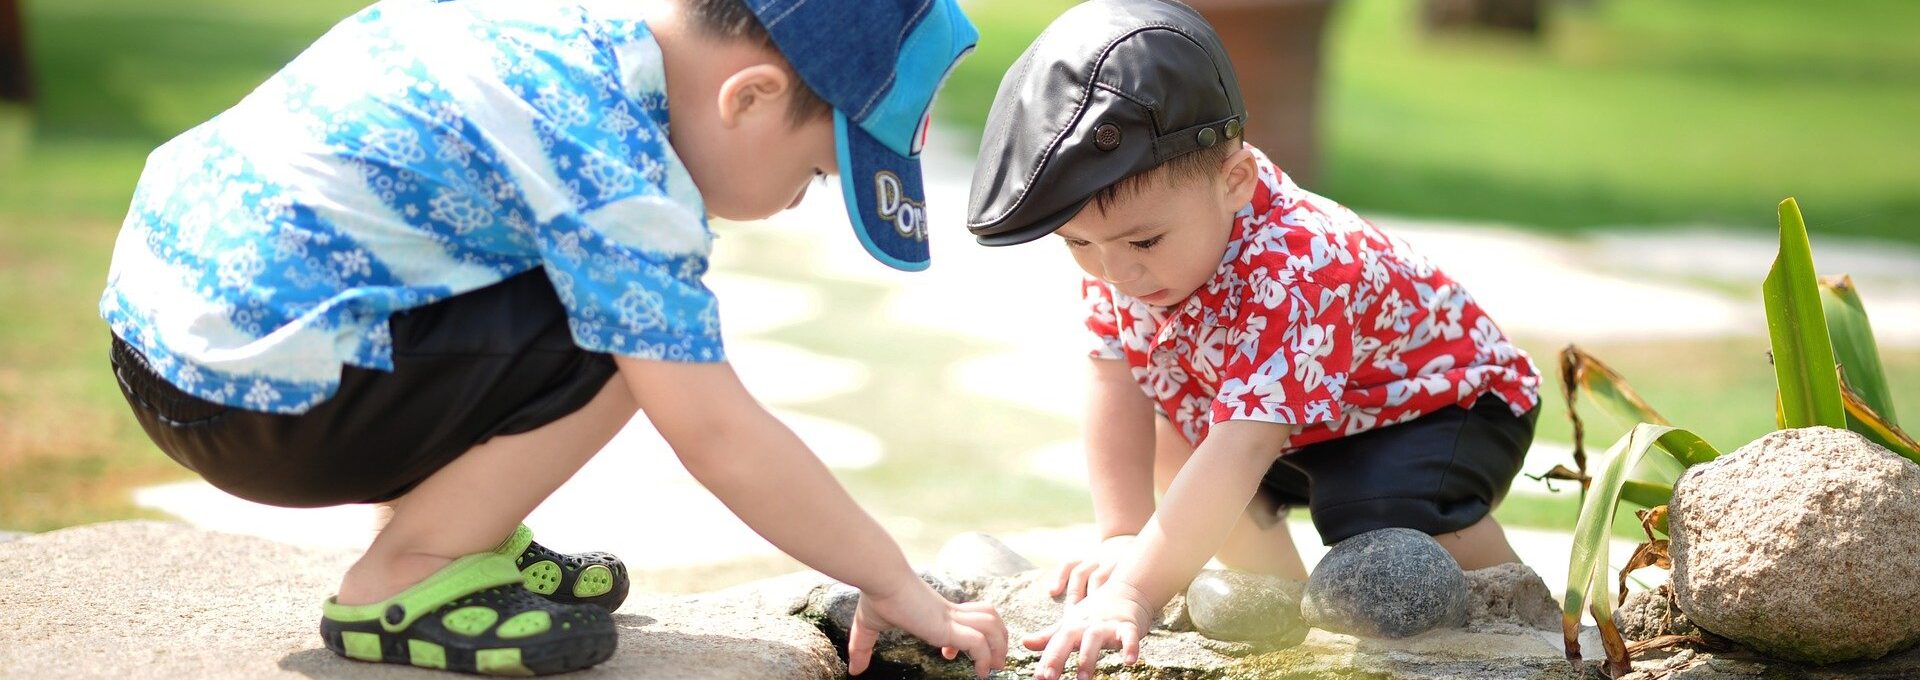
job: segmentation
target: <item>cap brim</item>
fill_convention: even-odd
[[[837,109],[834,113],[840,182],[852,227],[869,253],[883,263],[900,270],[920,271],[929,267],[930,257],[927,235],[924,189],[919,158],[899,155],[856,125],[852,125]]]
[[[1024,244],[1041,238],[1053,233],[1070,221],[1093,199],[1090,195],[1078,200],[1051,214],[1014,229],[998,229],[990,227],[983,229],[974,229],[977,243],[985,246],[996,247]]]

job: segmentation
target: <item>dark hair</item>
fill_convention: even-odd
[[[741,0],[682,0],[682,7],[695,27],[713,37],[751,41],[778,51],[765,27]],[[799,77],[789,64],[788,69],[794,76],[792,81],[796,86],[790,99],[787,113],[791,124],[797,125],[811,121],[830,112],[832,108]]]
[[[1212,178],[1217,174],[1222,163],[1243,145],[1239,137],[1218,145],[1181,155],[1148,170],[1126,177],[1095,192],[1091,201],[1103,214],[1123,197],[1129,197],[1147,188],[1150,182],[1165,182],[1171,185],[1179,185],[1195,180]]]

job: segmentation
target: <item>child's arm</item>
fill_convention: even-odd
[[[1151,626],[1155,613],[1190,581],[1223,542],[1255,493],[1259,482],[1297,428],[1293,426],[1234,419],[1216,424],[1175,478],[1160,505],[1111,579],[1077,606],[1071,607],[1056,626],[1022,641],[1031,649],[1044,650],[1035,678],[1058,678],[1070,653],[1079,650],[1081,676],[1090,676],[1104,649],[1121,648],[1130,664],[1138,658],[1139,640]]]
[[[1090,382],[1085,441],[1087,466],[1096,524],[1102,544],[1090,558],[1065,561],[1060,565],[1051,594],[1056,597],[1065,594],[1069,604],[1081,600],[1088,590],[1102,584],[1117,565],[1131,539],[1138,534],[1154,512],[1155,415],[1151,399],[1138,386],[1125,360],[1096,358],[1091,361]]]
[[[1092,386],[1089,402],[1086,439],[1088,470],[1097,527],[1102,539],[1138,534],[1154,512],[1153,477],[1155,430],[1153,404],[1134,379],[1126,362],[1115,359],[1093,359]]]
[[[852,499],[804,444],[745,391],[730,365],[660,362],[618,357],[615,363],[636,401],[694,477],[758,533],[800,561],[863,592],[849,643],[849,672],[864,671],[878,631],[890,624],[945,650],[969,653],[980,676],[1005,664],[1006,636],[1004,625],[989,604],[949,604],[915,575],[898,546]]]

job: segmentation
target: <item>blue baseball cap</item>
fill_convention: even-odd
[[[979,33],[953,0],[744,0],[803,81],[833,108],[840,182],[852,226],[869,253],[888,266],[907,271],[925,270],[929,263],[925,202],[919,155],[925,139],[933,97],[955,65],[973,49]]]

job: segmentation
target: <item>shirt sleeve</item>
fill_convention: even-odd
[[[1089,353],[1089,357],[1103,359],[1124,359],[1119,332],[1119,321],[1111,291],[1105,283],[1091,277],[1083,277],[1082,286],[1083,299],[1087,306],[1086,328],[1094,335]]]
[[[1228,358],[1212,408],[1211,421],[1248,420],[1283,424],[1304,425],[1338,420],[1342,410],[1340,403],[1352,362],[1352,323],[1348,320],[1349,286],[1331,289],[1312,283],[1285,281],[1262,266],[1247,278],[1248,294],[1229,325]]]

